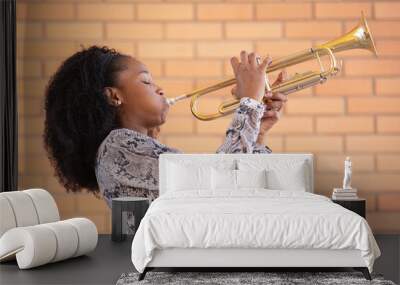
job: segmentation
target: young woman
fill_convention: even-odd
[[[46,93],[45,110],[46,114],[45,123],[44,141],[50,159],[55,168],[59,180],[68,191],[79,191],[84,188],[95,194],[101,193],[110,208],[112,198],[123,196],[141,196],[155,199],[158,195],[158,158],[161,153],[180,153],[177,149],[165,145],[156,140],[159,127],[165,122],[169,106],[166,101],[163,90],[155,84],[147,67],[135,58],[117,52],[106,47],[93,46],[76,53],[67,59],[59,68],[50,80]],[[240,105],[233,115],[232,122],[227,130],[224,143],[218,148],[217,153],[270,153],[270,149],[262,144],[264,135],[279,118],[280,110],[287,99],[284,94],[265,94],[265,70],[271,60],[267,58],[261,64],[257,64],[257,55],[253,53],[249,55],[243,50],[239,59],[235,57],[230,60],[238,83],[233,91],[240,100]],[[266,108],[261,100],[264,95],[270,97],[275,101]],[[281,73],[274,84],[281,82],[285,76]]]

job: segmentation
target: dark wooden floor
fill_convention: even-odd
[[[87,255],[27,270],[19,270],[15,261],[0,264],[0,285],[19,284],[115,284],[121,274],[124,272],[134,271],[130,256],[131,246],[131,239],[120,243],[113,243],[109,235],[100,235],[98,245],[95,251]],[[393,281],[399,284],[400,274],[400,235],[375,235],[382,252],[382,257],[377,260],[375,264],[374,272],[384,274],[385,278]]]

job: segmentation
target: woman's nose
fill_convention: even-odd
[[[161,87],[157,87],[157,91],[156,91],[159,95],[164,96],[165,95],[164,91]]]

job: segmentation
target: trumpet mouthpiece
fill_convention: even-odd
[[[174,105],[176,101],[175,102],[174,98],[167,98],[166,100],[167,104],[171,106],[172,105]]]

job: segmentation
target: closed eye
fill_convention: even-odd
[[[152,82],[145,81],[141,81],[145,84],[150,85],[151,83]]]

